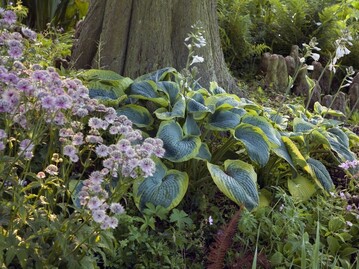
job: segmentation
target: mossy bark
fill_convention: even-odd
[[[174,67],[179,71],[185,67],[188,53],[184,40],[191,30],[191,26],[200,20],[204,27],[207,44],[204,48],[198,49],[197,54],[205,57],[205,63],[198,64],[200,81],[203,86],[208,86],[210,81],[216,81],[224,88],[231,92],[239,93],[235,80],[229,73],[225,63],[220,43],[216,5],[216,0],[98,0],[93,0],[88,15],[83,23],[78,41],[74,48],[72,56],[75,68],[103,68],[112,70],[129,77],[134,78],[146,73],[168,66]]]

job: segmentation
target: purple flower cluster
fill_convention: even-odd
[[[345,169],[343,170],[347,170],[351,168],[355,168],[355,167],[359,166],[359,161],[357,160],[355,160],[351,161],[348,160],[346,161],[345,162],[340,164],[339,167]]]
[[[108,204],[106,201],[109,197],[108,192],[104,188],[105,184],[105,178],[107,173],[103,171],[95,171],[90,174],[89,179],[84,180],[82,190],[77,194],[80,200],[80,204],[90,210],[92,217],[94,222],[98,223],[102,229],[106,229],[110,228],[112,229],[116,228],[118,224],[118,220],[115,216],[126,213],[123,207],[120,203],[112,203]]]
[[[35,40],[37,34],[28,28],[22,27],[21,32],[13,32],[10,26],[16,22],[16,16],[13,12],[0,9],[0,54],[5,56],[0,58],[0,117],[7,126],[1,126],[0,133],[0,152],[2,153],[15,143],[18,150],[17,154],[26,161],[31,161],[37,145],[42,144],[54,145],[57,141],[48,142],[49,137],[59,137],[60,151],[64,161],[61,165],[70,165],[77,162],[76,167],[85,163],[91,162],[90,166],[93,170],[83,182],[83,187],[78,195],[82,205],[89,210],[94,221],[104,229],[117,227],[118,221],[115,215],[124,213],[124,209],[119,203],[112,203],[110,180],[123,177],[129,178],[146,177],[153,175],[155,168],[154,157],[164,157],[163,141],[156,138],[144,138],[139,130],[134,129],[130,120],[125,115],[118,115],[114,108],[108,107],[89,97],[89,91],[79,79],[62,78],[53,67],[43,68],[39,64],[34,64],[29,68],[22,61],[23,43],[24,39]],[[56,176],[60,175],[60,161],[55,164],[51,164],[37,174],[40,180],[47,175]]]
[[[7,55],[2,58],[2,62],[7,61],[7,56],[11,59],[18,59],[22,57],[24,49],[23,40],[24,38],[30,41],[35,41],[37,36],[35,32],[30,29],[26,27],[22,27],[21,32],[12,31],[16,22],[17,18],[16,14],[13,11],[0,8],[0,29],[2,30],[0,34],[0,48],[5,48],[5,53],[1,53]]]

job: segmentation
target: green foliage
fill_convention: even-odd
[[[299,201],[307,200],[319,189],[330,191],[334,186],[330,175],[326,167],[331,163],[339,164],[347,160],[355,160],[355,154],[351,152],[350,131],[342,127],[337,127],[340,122],[325,118],[321,115],[337,113],[333,110],[329,110],[316,104],[316,112],[310,113],[300,106],[289,106],[293,121],[286,125],[283,117],[275,111],[234,95],[225,93],[214,83],[208,90],[197,85],[185,85],[183,77],[173,69],[163,69],[137,79],[124,90],[123,101],[113,105],[118,113],[127,115],[139,127],[150,135],[154,134],[163,141],[166,152],[163,163],[158,167],[169,166],[172,175],[166,174],[166,169],[162,169],[151,179],[142,182],[142,189],[136,187],[135,198],[140,209],[144,210],[144,205],[149,202],[171,208],[180,203],[188,187],[188,193],[198,190],[208,179],[212,178],[219,190],[238,205],[243,204],[250,210],[258,205],[258,189],[267,189],[273,186],[280,186],[286,189]],[[104,88],[103,94],[113,102],[120,96],[114,96]],[[228,170],[234,160],[239,160],[241,168]],[[204,189],[200,192],[212,199],[214,193]],[[90,95],[98,92],[102,82],[100,82],[95,90],[90,88]],[[130,106],[134,113],[127,113]],[[119,81],[127,80],[121,77]],[[155,116],[149,120],[151,114]]]
[[[347,200],[342,192],[340,196],[335,194],[324,196],[320,195],[311,198],[303,203],[295,203],[292,197],[285,194],[283,190],[277,190],[276,203],[273,207],[265,207],[259,208],[252,214],[244,211],[238,227],[240,232],[234,237],[234,244],[243,247],[243,252],[248,251],[254,251],[254,247],[257,246],[259,252],[265,255],[270,261],[272,266],[276,268],[355,268],[357,261],[358,247],[356,234],[359,227],[358,216],[359,213],[357,209],[349,209]],[[257,242],[257,230],[259,234],[259,239]]]
[[[339,1],[287,0],[241,1],[221,0],[218,4],[218,11],[222,44],[227,61],[232,69],[242,74],[241,70],[248,70],[248,65],[265,51],[269,49],[274,53],[284,55],[288,55],[291,50],[292,45],[299,45],[305,43],[309,39],[316,37],[322,52],[324,61],[330,59],[330,54],[335,47],[335,41],[341,36],[343,31],[348,29],[353,39],[353,44],[351,49],[353,55],[358,55],[358,19],[359,15],[358,8],[358,1]],[[342,60],[344,65],[352,65],[357,69],[359,66],[356,57],[346,57]]]

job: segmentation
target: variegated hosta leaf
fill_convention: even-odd
[[[293,179],[288,179],[288,190],[295,200],[300,201],[305,201],[309,199],[316,191],[315,185],[313,182],[306,178],[302,176],[299,176]]]
[[[86,70],[80,73],[79,76],[80,77],[87,81],[97,80],[97,81],[101,80],[102,81],[112,81],[119,80],[128,79],[132,81],[130,78],[124,77],[115,72],[110,70],[96,69],[88,69],[90,70]]]
[[[282,158],[286,161],[287,161],[290,166],[296,171],[296,169],[295,164],[294,164],[290,154],[289,153],[283,141],[282,140],[281,136],[279,132],[280,131],[275,130],[275,133],[277,138],[280,142],[280,143],[279,147],[272,148],[273,152],[278,156]]]
[[[326,135],[327,138],[330,144],[331,149],[335,152],[336,152],[339,158],[338,162],[344,162],[347,160],[352,161],[356,159],[356,155],[352,152],[351,152],[349,148],[342,144],[342,141],[339,140],[337,136],[333,134],[328,132]]]
[[[198,92],[189,92],[187,97],[187,112],[192,113],[194,118],[194,119],[199,120],[203,119],[209,112],[213,112],[204,104],[204,98],[202,93]]]
[[[148,100],[153,102],[161,106],[166,107],[168,106],[169,102],[167,99],[159,95],[157,91],[157,84],[153,81],[150,80],[146,81],[134,82],[131,86],[127,93],[129,97],[138,99],[143,100]]]
[[[259,200],[256,183],[257,179],[257,175],[251,165],[239,160],[228,160],[224,162],[225,170],[224,172],[219,166],[207,162],[207,166],[212,178],[219,189],[230,199],[239,205],[244,204],[247,209],[251,210],[257,206],[258,206]]]
[[[314,111],[321,115],[326,115],[324,114],[330,115],[336,117],[346,116],[342,113],[343,112],[336,110],[326,108],[328,107],[322,106],[319,102],[315,102],[314,107]]]
[[[145,107],[133,104],[129,104],[129,105],[122,106],[121,108],[116,109],[118,115],[124,115],[136,125],[136,126],[141,127],[148,127],[153,124],[154,119],[150,113]]]
[[[147,203],[151,203],[156,206],[160,205],[170,210],[178,205],[183,198],[187,190],[188,186],[188,177],[187,173],[174,170],[168,170],[162,162],[156,159],[156,171],[153,176],[145,178],[136,179],[133,185],[133,194],[136,205],[141,211],[144,209]]]
[[[222,88],[218,86],[217,82],[210,82],[210,89],[209,89],[212,94],[215,95],[225,93],[227,92]]]
[[[268,122],[266,118],[261,116],[254,116],[250,115],[246,114],[248,115],[243,116],[242,121],[244,123],[251,124],[251,125],[259,127],[266,135],[268,137],[269,141],[275,144],[276,145],[280,145],[281,143],[280,138],[279,140],[276,136],[275,130],[272,125]]]
[[[225,93],[223,94],[218,94],[207,98],[205,104],[209,107],[214,111],[214,110],[221,109],[240,108],[241,99],[240,101],[240,99],[237,95]]]
[[[282,139],[287,149],[287,150],[293,161],[293,163],[301,168],[313,177],[315,177],[315,175],[303,156],[302,154],[296,145],[290,138],[283,136],[282,135]]]
[[[176,118],[183,118],[185,115],[185,102],[184,97],[180,96],[175,103],[170,111],[163,107],[160,108],[155,111],[154,112],[157,118],[163,120],[168,120]]]
[[[159,129],[157,133],[157,137],[163,140],[164,144],[164,148],[166,151],[164,158],[174,162],[181,162],[186,161],[197,156],[201,145],[201,141],[199,137],[190,135],[183,136],[183,131],[179,124],[172,120],[170,121],[166,121],[161,123]]]
[[[212,157],[212,155],[207,144],[206,143],[202,143],[198,153],[196,157],[194,158],[197,159],[198,159],[206,161],[210,161]]]
[[[161,91],[165,93],[169,99],[171,104],[173,105],[176,101],[179,95],[180,95],[180,91],[178,83],[177,83],[170,81],[159,81],[161,82],[157,82],[158,90],[159,91]]]
[[[308,136],[308,137],[311,143],[313,143],[317,145],[323,145],[324,147],[329,149],[330,148],[330,144],[328,140],[325,136],[320,129],[314,129]],[[307,140],[307,137],[306,138]]]
[[[222,110],[217,110],[212,114],[208,116],[208,122],[207,129],[222,131],[231,130],[238,126],[240,122],[241,116],[234,112],[236,112],[237,111],[228,110],[220,109]]]
[[[176,76],[177,76],[178,73],[177,70],[171,67],[165,67],[167,68],[160,69],[155,71],[141,76],[136,78],[135,82],[149,80],[153,80],[151,81],[157,82],[165,80],[169,80],[171,77]]]
[[[251,160],[255,162],[262,167],[267,163],[269,159],[270,151],[269,141],[264,132],[259,128],[249,124],[242,123],[234,130],[234,137],[242,142],[246,148],[248,155]]]
[[[326,191],[330,191],[334,186],[333,182],[329,173],[324,165],[319,161],[315,159],[311,158],[310,158],[306,160],[308,161],[307,162],[310,166],[314,172],[321,185]]]
[[[342,129],[336,128],[331,128],[326,130],[328,131],[328,132],[336,136],[338,141],[339,142],[344,146],[348,148],[349,148],[349,139],[346,133],[341,130]]]
[[[308,122],[301,118],[295,118],[293,121],[293,131],[296,132],[302,132],[304,133],[309,132],[315,128],[315,125],[312,124]]]
[[[194,120],[193,115],[194,114],[187,114],[187,116],[185,122],[183,126],[183,130],[185,135],[190,135],[199,136],[201,135],[201,131],[196,121]]]

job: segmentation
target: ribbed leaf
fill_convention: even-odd
[[[273,152],[278,156],[282,158],[286,161],[287,161],[290,166],[296,171],[296,169],[295,164],[294,164],[290,154],[289,153],[283,141],[282,140],[280,133],[276,130],[275,129],[275,133],[277,138],[280,142],[280,143],[279,147],[272,148]]]
[[[185,101],[183,97],[179,97],[171,110],[172,111],[169,111],[165,108],[164,107],[160,108],[155,111],[154,112],[157,118],[163,120],[168,120],[176,118],[183,118],[185,115]]]
[[[310,159],[307,159],[307,162],[315,173],[316,177],[320,182],[324,189],[328,191],[328,192],[333,189],[334,185],[330,175],[325,166],[319,161],[312,158],[308,158]]]
[[[326,130],[328,131],[328,132],[336,136],[338,141],[339,142],[344,146],[347,148],[349,148],[349,139],[346,133],[344,133],[341,129],[337,128],[331,128]]]
[[[169,99],[171,104],[174,104],[176,101],[180,91],[179,86],[177,83],[170,81],[159,81],[161,82],[157,82],[158,90],[163,92],[167,95]]]
[[[241,103],[241,102],[240,98],[236,95],[232,94],[224,93],[222,94],[218,94],[207,98],[205,103],[206,103],[207,106],[212,108],[212,110],[216,110],[220,108],[222,109],[239,108]]]
[[[235,113],[230,110],[226,110],[222,109],[216,111],[212,114],[208,116],[208,123],[207,127],[208,129],[222,131],[231,130],[235,128],[239,125],[241,117],[241,116],[236,113]]]
[[[347,160],[352,161],[356,159],[356,157],[354,153],[350,151],[350,149],[342,144],[341,142],[336,135],[332,134],[328,132],[326,136],[330,144],[331,149],[338,154],[340,163],[341,162],[345,162]]]
[[[248,155],[250,159],[258,164],[262,167],[268,162],[269,158],[269,142],[264,132],[259,128],[249,124],[241,123],[235,130],[234,137],[242,142],[246,148]]]
[[[177,70],[171,67],[167,67],[162,69],[161,69],[154,71],[154,72],[143,75],[135,79],[137,80],[134,81],[139,82],[137,81],[151,80],[155,82],[166,80],[170,80],[168,79],[173,76],[177,76]]]
[[[257,179],[257,176],[252,166],[251,165],[239,160],[234,161],[232,160],[226,160],[224,166],[225,164],[225,172],[219,166],[212,164],[208,162],[207,165],[209,171],[215,183],[220,190],[222,192],[230,199],[239,205],[244,204],[247,209],[251,210],[257,206],[258,206],[259,200],[256,183]]]
[[[288,151],[288,152],[292,159],[294,164],[298,166],[308,173],[309,174],[314,177],[316,175],[314,175],[312,170],[306,161],[306,159],[305,159],[296,145],[290,138],[283,136],[282,135],[282,139]]]
[[[188,160],[195,157],[198,153],[201,145],[201,141],[199,137],[190,135],[184,136],[182,129],[178,123],[172,120],[173,121],[168,121],[162,122],[159,128],[157,135],[158,138],[162,139],[164,143],[164,147],[166,151],[164,158],[174,162],[180,162]]]
[[[293,179],[288,179],[288,189],[290,193],[293,197],[295,199],[298,201],[305,201],[309,199],[316,191],[315,184],[313,183],[308,179],[302,176],[299,176]]]
[[[86,70],[80,73],[79,76],[85,80],[89,81],[92,80],[117,80],[128,79],[132,81],[132,80],[126,77],[124,77],[115,72],[110,70],[96,69],[88,69],[90,70]]]
[[[301,118],[295,118],[293,121],[293,131],[296,132],[304,132],[302,133],[308,132],[314,129],[315,125],[312,124],[306,121]]]
[[[271,124],[269,123],[267,119],[261,116],[256,116],[248,115],[243,116],[242,121],[242,123],[252,124],[251,125],[259,127],[266,135],[271,142],[277,145],[280,145],[281,143],[280,138],[279,140],[276,136],[275,130]]]
[[[142,211],[145,207],[148,202],[156,206],[160,205],[170,210],[178,205],[183,198],[187,190],[188,186],[188,177],[187,173],[174,170],[167,170],[163,163],[157,160],[156,167],[156,171],[153,176],[148,177],[143,179],[136,179],[133,186],[133,193],[135,202],[137,207]]]
[[[136,98],[142,100],[148,100],[160,105],[164,107],[168,107],[169,101],[163,97],[160,96],[157,91],[157,84],[154,82],[150,80],[146,81],[142,81],[133,83],[130,88],[127,92],[128,96],[132,98]]]
[[[205,143],[201,143],[201,145],[198,153],[196,157],[194,158],[197,159],[198,159],[206,161],[210,161],[212,157],[212,155],[207,144]]]
[[[187,116],[185,122],[183,126],[183,130],[185,135],[190,135],[199,136],[201,135],[201,131],[197,123],[194,119],[192,114],[187,114]]]
[[[145,107],[133,104],[129,104],[129,105],[122,106],[121,108],[116,109],[118,115],[124,115],[136,125],[139,127],[147,127],[153,124],[154,119],[153,118],[151,114]]]
[[[194,119],[199,120],[203,119],[208,113],[208,112],[212,112],[205,104],[204,94],[205,95],[209,94],[200,90],[197,92],[189,92],[186,97],[187,101],[187,110],[188,112],[193,114]]]

